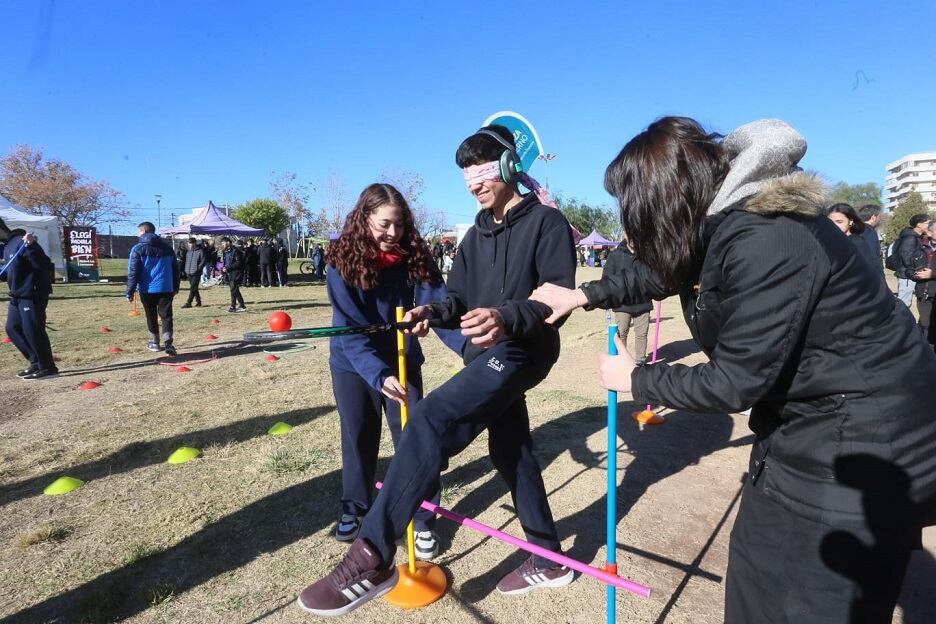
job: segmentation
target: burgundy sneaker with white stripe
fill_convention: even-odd
[[[300,594],[296,602],[305,610],[323,616],[335,616],[348,613],[366,602],[387,593],[395,586],[398,576],[395,566],[382,567],[382,562],[378,553],[363,539],[356,539],[343,559],[331,573],[307,587]]]
[[[532,554],[520,567],[504,576],[497,585],[497,589],[500,593],[508,595],[520,595],[538,588],[547,587],[559,587],[567,585],[574,580],[574,571],[566,566],[559,566],[544,568],[536,568]]]

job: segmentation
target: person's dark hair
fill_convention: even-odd
[[[399,209],[403,220],[403,233],[397,245],[397,251],[405,256],[410,280],[414,283],[427,282],[438,285],[442,279],[427,244],[416,229],[412,213],[402,194],[392,184],[374,183],[364,189],[354,207],[347,217],[340,237],[330,244],[326,252],[326,262],[335,267],[343,280],[350,285],[367,290],[376,286],[377,272],[374,268],[380,249],[371,232],[367,221],[370,214],[382,205],[389,204]]]
[[[137,227],[138,229],[142,229],[144,233],[155,233],[155,226],[151,222],[145,221],[138,224]]]
[[[604,181],[605,189],[618,200],[621,221],[628,238],[634,245],[636,257],[655,271],[667,287],[675,289],[691,276],[701,258],[703,247],[703,228],[707,211],[729,169],[729,159],[720,144],[721,134],[707,132],[694,119],[683,117],[663,117],[652,123],[647,129],[630,140],[606,169]]]
[[[866,223],[875,216],[881,214],[881,208],[879,205],[871,204],[865,204],[857,209],[857,213],[862,221]]]
[[[909,221],[909,225],[912,229],[921,223],[930,221],[930,217],[926,214],[916,214],[911,217]]]
[[[190,237],[187,242],[193,245],[196,245],[197,243],[197,239],[193,237]]]
[[[0,230],[7,232],[11,231],[2,218],[0,218]]]
[[[863,221],[859,216],[855,209],[849,204],[845,203],[836,203],[826,209],[826,216],[830,215],[834,213],[838,213],[847,217],[851,222],[849,229],[850,234],[854,235],[859,234],[864,231],[865,225]]]
[[[484,134],[475,133],[464,140],[459,146],[456,152],[455,159],[457,166],[461,168],[498,160],[505,149],[496,139]],[[492,131],[503,138],[509,145],[516,146],[511,132],[506,127],[494,124],[483,128]]]
[[[221,242],[225,242],[231,243],[231,238],[225,236],[220,239]]]

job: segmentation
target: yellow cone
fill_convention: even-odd
[[[181,447],[172,453],[167,460],[167,463],[172,464],[179,464],[188,462],[200,456],[201,452],[200,450],[192,447]]]
[[[44,490],[44,494],[49,495],[58,495],[70,492],[84,485],[84,481],[68,476],[63,476],[50,483]]]
[[[293,428],[292,426],[286,423],[282,422],[276,422],[268,431],[268,435],[279,436],[284,435],[289,433]]]

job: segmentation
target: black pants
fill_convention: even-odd
[[[201,272],[197,274],[188,276],[190,287],[186,305],[191,305],[193,301],[198,305],[201,305],[201,299],[199,291]]]
[[[231,308],[245,307],[244,300],[240,292],[241,280],[239,276],[237,278],[229,276],[229,282],[231,302]]]
[[[276,271],[280,286],[285,286],[288,280],[287,269],[287,265],[283,264],[276,264]]]
[[[936,344],[936,337],[934,337],[936,330],[933,326],[934,308],[934,299],[922,299],[918,298],[917,303],[919,318],[918,322],[922,330],[925,339],[931,344]]]
[[[261,284],[262,286],[266,287],[275,285],[276,274],[274,270],[274,266],[271,264],[260,264]]]
[[[46,311],[48,300],[48,296],[41,296],[34,299],[24,299],[10,298],[5,329],[12,342],[21,353],[29,362],[31,368],[48,369],[55,368],[50,342],[45,328],[46,322]]]
[[[151,342],[160,343],[160,335],[159,320],[162,320],[162,332],[161,336],[165,345],[171,345],[173,341],[173,316],[172,305],[174,293],[139,293],[140,301],[144,311]]]
[[[558,553],[560,546],[540,470],[534,454],[524,393],[544,379],[558,356],[558,340],[550,353],[533,354],[516,342],[504,341],[479,355],[457,374],[414,406],[411,412],[411,419],[401,436],[381,490],[364,520],[359,534],[378,550],[384,562],[391,562],[395,553],[395,540],[404,533],[406,525],[423,500],[433,496],[437,477],[450,458],[463,450],[483,431],[487,428],[490,457],[495,467],[507,483],[522,527],[528,541]],[[539,565],[553,565],[544,560]]]
[[[725,595],[725,624],[890,624],[912,549],[919,546],[920,530],[913,536],[910,531],[895,529],[873,533],[862,523],[819,522],[793,514],[764,492],[766,473],[771,468],[769,459],[756,484],[746,483],[730,540]]]
[[[372,502],[381,434],[381,411],[385,413],[394,448],[398,447],[401,430],[401,417],[399,404],[373,389],[356,373],[332,371],[333,389],[341,424],[342,468],[342,512],[361,516],[367,513]],[[408,386],[412,386],[409,397],[409,405],[411,410],[422,397],[422,382],[420,369],[409,370]],[[415,531],[431,530],[435,522],[435,515],[421,508],[414,516]],[[435,484],[435,495],[429,499],[439,505],[440,486],[437,474]]]

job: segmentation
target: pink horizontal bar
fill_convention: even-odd
[[[528,542],[426,501],[422,501],[421,507],[454,522],[526,551],[562,565],[616,587],[633,593],[642,597],[648,598],[651,592],[650,588],[584,563],[578,561]],[[378,481],[375,486],[379,489],[383,486]]]

